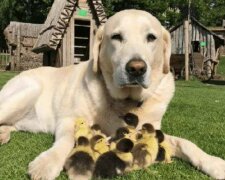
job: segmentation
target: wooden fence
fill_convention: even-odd
[[[0,71],[6,70],[7,68],[8,67],[9,67],[10,62],[11,58],[10,54],[8,50],[0,50]]]

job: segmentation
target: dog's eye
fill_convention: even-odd
[[[152,42],[156,40],[156,36],[150,33],[150,34],[147,35],[147,42]]]
[[[123,38],[121,34],[115,34],[111,36],[111,37],[112,40],[116,40],[122,42],[123,40]]]

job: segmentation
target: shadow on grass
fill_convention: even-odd
[[[209,80],[207,81],[201,81],[205,84],[209,84],[216,85],[220,85],[224,86],[225,84],[225,80]]]

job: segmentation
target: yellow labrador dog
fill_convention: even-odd
[[[1,144],[9,142],[11,131],[49,132],[55,135],[55,143],[50,149],[42,153],[29,164],[29,173],[32,179],[50,180],[55,179],[63,168],[64,163],[74,144],[74,120],[78,117],[84,117],[90,125],[96,123],[100,124],[106,134],[111,135],[119,127],[124,126],[123,122],[117,117],[128,112],[136,113],[140,118],[139,128],[144,122],[152,123],[156,129],[160,129],[162,118],[174,93],[174,81],[169,69],[169,62],[171,51],[171,44],[170,35],[155,17],[146,12],[138,10],[126,10],[118,13],[110,18],[105,25],[98,30],[96,36],[93,53],[94,57],[91,61],[83,63],[79,65],[59,68],[44,67],[24,72],[9,81],[0,92],[0,140]],[[166,136],[173,148],[173,155],[188,161],[207,174],[217,179],[225,179],[225,161],[221,159],[207,154],[200,149],[190,141],[176,137],[170,136]]]

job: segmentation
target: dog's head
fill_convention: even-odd
[[[93,68],[96,73],[99,67],[100,68],[104,78],[107,87],[112,97],[118,99],[131,98],[135,100],[144,100],[148,95],[156,89],[161,80],[169,71],[169,61],[171,53],[171,44],[170,35],[155,17],[145,11],[135,10],[124,10],[109,18],[104,27],[99,28],[96,34],[93,53],[94,61],[94,67]]]

